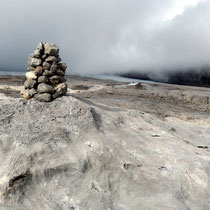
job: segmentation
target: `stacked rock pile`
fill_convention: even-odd
[[[29,60],[29,67],[28,70],[30,71],[25,74],[27,79],[24,84],[24,88],[21,92],[22,97],[26,99],[30,99],[34,97],[36,99],[40,101],[50,102],[54,99],[58,98],[58,97],[66,94],[68,86],[65,82],[65,74],[67,66],[65,63],[60,63],[61,59],[59,55],[59,48],[55,45],[47,42],[45,43],[40,42],[37,48],[34,53],[30,55]]]

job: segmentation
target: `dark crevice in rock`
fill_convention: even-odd
[[[27,175],[26,174],[22,174],[18,176],[13,178],[14,179],[11,179],[9,183],[9,187],[13,187],[15,184],[16,183],[21,181],[25,178],[26,178]]]
[[[83,174],[85,173],[92,167],[91,164],[90,160],[88,159],[89,160],[85,160],[82,166],[81,171]]]
[[[160,170],[167,169],[165,166],[162,166],[158,169]]]
[[[123,166],[125,170],[128,170],[131,165],[131,164],[124,163],[124,165]]]
[[[27,170],[26,173],[22,174],[19,175],[12,178],[9,182],[9,186],[6,191],[6,197],[9,197],[7,196],[18,194],[18,201],[22,202],[25,195],[25,192],[28,186],[30,186],[32,182],[32,178],[33,176],[29,170]]]
[[[96,186],[94,182],[91,182],[91,189],[97,191],[95,192],[100,192],[100,191],[97,186]]]
[[[136,165],[128,163],[124,163],[123,166],[123,167],[125,170],[129,170],[131,167],[132,169],[135,168],[143,167],[143,165],[141,164]]]
[[[54,176],[60,174],[64,174],[71,170],[73,170],[72,164],[68,163],[66,164],[60,165],[56,167],[52,168],[49,168],[44,170],[44,174],[46,179],[49,180]]]
[[[197,146],[197,148],[204,149],[209,149],[209,147],[207,146]]]
[[[92,115],[95,127],[96,127],[97,131],[101,131],[100,130],[102,123],[101,116],[96,112],[94,108],[91,108],[90,111]]]

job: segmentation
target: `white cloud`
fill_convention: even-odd
[[[173,3],[173,5],[168,12],[166,12],[164,19],[165,21],[170,20],[171,20],[178,15],[179,15],[183,14],[187,6],[188,7],[194,7],[203,0],[174,0]]]
[[[0,43],[0,66],[15,69],[25,68],[27,63],[26,59],[28,55],[36,46],[39,41],[51,41],[60,46],[62,56],[64,61],[68,63],[71,69],[76,72],[89,73],[111,72],[135,70],[152,70],[156,71],[165,70],[210,64],[210,30],[208,21],[210,18],[210,0],[144,0],[46,0],[38,0],[34,1],[22,0],[8,0],[1,4],[0,23],[0,32],[1,36]]]

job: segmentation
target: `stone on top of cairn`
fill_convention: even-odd
[[[29,57],[28,62],[29,64],[28,71],[30,71],[25,74],[27,79],[24,84],[24,88],[21,92],[22,97],[28,100],[34,97],[36,100],[42,101],[49,102],[61,96],[66,94],[68,86],[65,82],[65,73],[67,68],[67,64],[61,63],[61,59],[59,55],[59,49],[56,45],[47,42],[45,43],[40,42],[37,47],[37,48]]]

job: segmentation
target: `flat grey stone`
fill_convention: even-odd
[[[41,94],[35,94],[34,97],[35,99],[43,102],[51,102],[51,95],[48,93],[45,93]]]
[[[37,91],[40,93],[48,93],[53,94],[55,91],[55,89],[50,85],[43,83],[42,83],[38,85]]]

